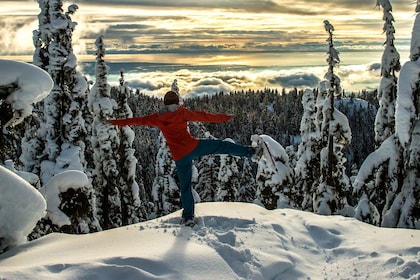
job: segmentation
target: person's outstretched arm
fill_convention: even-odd
[[[121,119],[115,119],[107,120],[107,122],[113,125],[121,126],[132,125],[134,125],[155,126],[156,122],[157,113],[154,114],[146,116],[129,118]]]
[[[210,113],[202,111],[193,111],[186,109],[185,112],[185,116],[186,120],[190,121],[205,122],[226,122],[230,120],[233,116],[234,115],[226,114],[218,114]]]

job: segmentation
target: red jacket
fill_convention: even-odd
[[[192,111],[180,105],[179,109],[173,112],[166,112],[161,114],[157,113],[141,117],[137,117],[124,119],[110,120],[109,122],[115,125],[121,126],[128,125],[135,125],[154,126],[159,128],[162,132],[167,142],[174,160],[178,160],[185,156],[195,149],[199,142],[199,139],[192,136],[187,129],[187,121],[206,122],[225,122],[231,119],[232,115],[222,114],[214,114],[201,111]]]

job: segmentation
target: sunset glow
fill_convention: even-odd
[[[375,7],[377,1],[355,0],[329,1],[319,0],[297,0],[291,6],[289,1],[280,0],[242,1],[233,2],[218,0],[205,0],[201,1],[185,0],[176,1],[162,0],[76,0],[79,10],[71,18],[78,23],[73,36],[74,50],[80,61],[94,61],[95,41],[99,35],[104,35],[108,60],[118,62],[126,61],[207,65],[238,65],[280,67],[322,66],[325,62],[326,42],[327,35],[322,22],[327,18],[335,27],[334,37],[336,48],[340,53],[343,65],[366,65],[380,62],[384,41],[382,11],[379,7]],[[36,1],[28,0],[17,0],[13,1],[2,1],[0,8],[1,24],[0,57],[30,61],[34,50],[32,42],[32,31],[38,28],[37,16],[40,11]],[[395,43],[401,55],[401,60],[405,61],[410,39],[414,14],[414,6],[410,1],[397,0],[392,1],[396,28]],[[71,2],[66,2],[62,9],[66,10]]]

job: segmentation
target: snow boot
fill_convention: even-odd
[[[196,223],[195,219],[193,218],[194,219],[189,219],[181,218],[180,223],[180,225],[182,225],[190,227],[194,227]]]

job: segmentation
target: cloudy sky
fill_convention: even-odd
[[[312,75],[322,76],[322,69],[313,68],[325,65],[326,40],[327,36],[322,23],[327,18],[335,27],[335,47],[340,52],[342,80],[347,87],[357,89],[357,84],[366,85],[369,78],[359,72],[377,68],[383,49],[384,35],[382,31],[382,10],[376,6],[376,0],[243,0],[239,1],[219,0],[78,0],[71,2],[65,2],[64,9],[73,2],[79,6],[78,12],[72,17],[78,24],[74,37],[74,47],[80,61],[93,61],[94,41],[100,35],[104,35],[107,52],[107,60],[115,62],[131,61],[157,63],[170,63],[194,65],[245,65],[257,68],[261,73],[260,67],[267,67],[266,71],[277,71],[276,73],[266,72],[265,84],[282,85],[289,77],[305,85],[305,79],[312,79]],[[33,53],[32,32],[37,26],[38,3],[34,0],[2,0],[0,7],[0,57],[28,60]],[[396,30],[396,43],[402,62],[407,60],[411,31],[415,16],[413,0],[391,0]],[[252,80],[251,74],[257,71],[250,68],[241,74]],[[143,79],[150,74],[143,73]],[[377,76],[377,71],[369,74]]]

